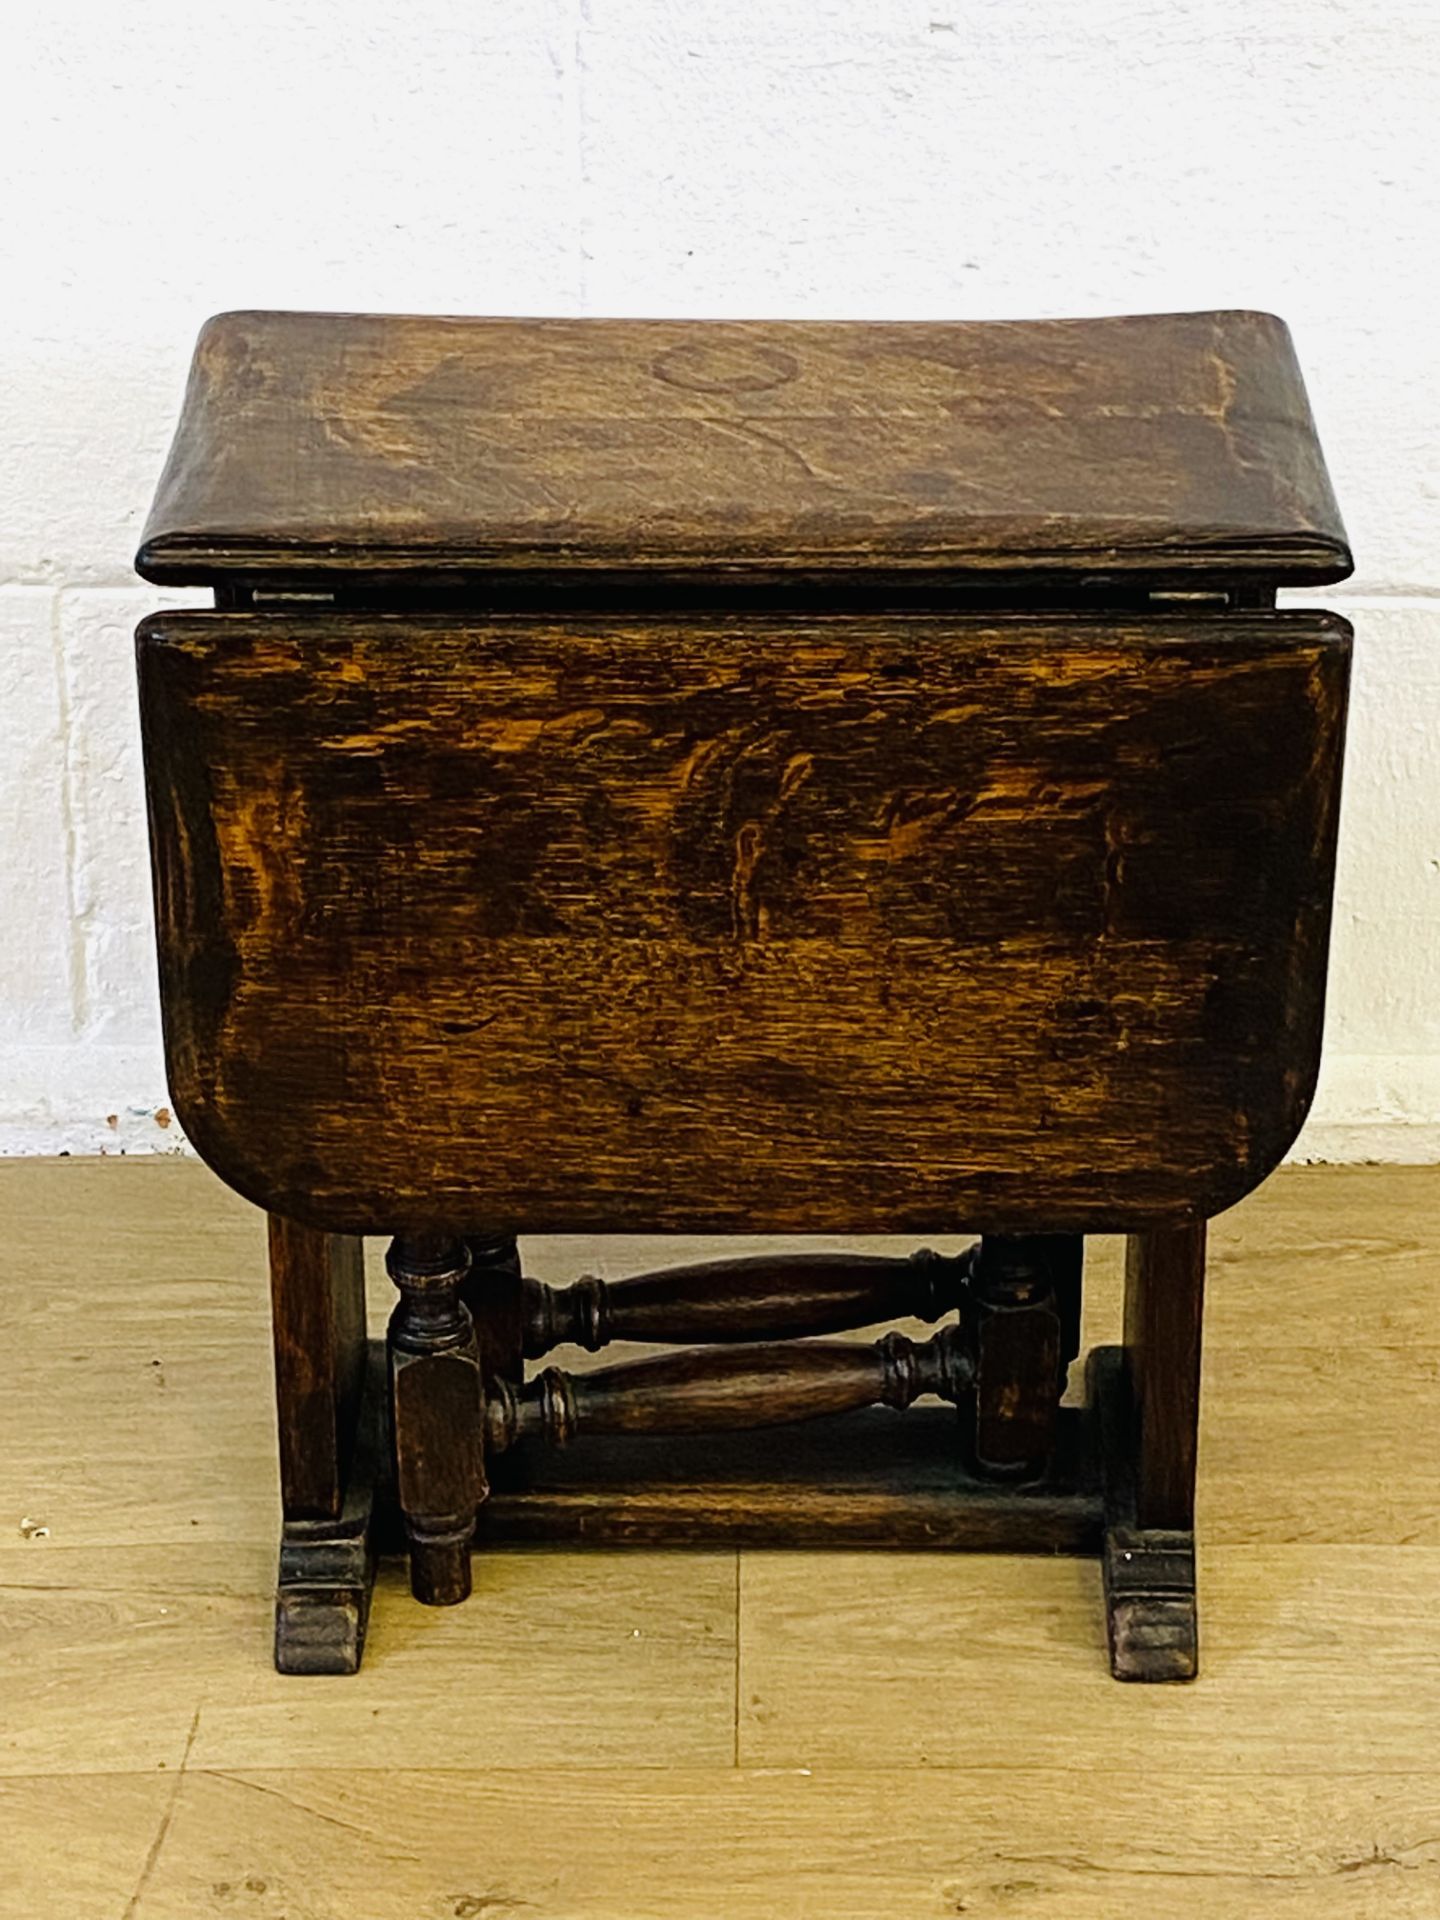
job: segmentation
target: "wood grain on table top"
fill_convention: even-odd
[[[242,574],[609,570],[687,574],[751,569],[1217,576],[1313,583],[1343,578],[1351,563],[1287,328],[1272,315],[1234,312],[1015,322],[906,323],[453,318],[234,311],[211,319],[200,334],[181,419],[139,554],[139,571],[154,581],[195,582]]]

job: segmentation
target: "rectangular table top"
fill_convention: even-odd
[[[1288,333],[1271,315],[1241,311],[1033,322],[860,323],[495,319],[259,312],[222,313],[201,331],[180,422],[138,557],[139,572],[159,583],[368,575],[403,578],[575,572],[694,576],[901,572],[908,578],[1011,574],[1315,584],[1344,577],[1351,562]]]

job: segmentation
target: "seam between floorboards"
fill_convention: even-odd
[[[928,1775],[974,1778],[983,1775],[1069,1777],[1094,1772],[1092,1759],[1079,1755],[1070,1763],[991,1762],[983,1763],[888,1762],[845,1764],[816,1761],[747,1762],[737,1770],[722,1759],[711,1763],[612,1763],[588,1767],[558,1764],[496,1766],[492,1763],[452,1767],[399,1762],[375,1766],[303,1764],[234,1765],[228,1763],[186,1767],[183,1777],[192,1781],[236,1776],[311,1775],[373,1776],[406,1775],[439,1779],[460,1777],[478,1780],[497,1775],[513,1780],[536,1775],[598,1780],[619,1775],[677,1779],[739,1775],[746,1779],[790,1778],[811,1780]],[[1138,1763],[1123,1767],[1106,1766],[1106,1778],[1135,1781],[1282,1780],[1293,1782],[1360,1781],[1379,1783],[1412,1780],[1434,1782],[1434,1766],[1391,1768],[1364,1766],[1316,1769],[1277,1765],[1263,1769],[1237,1769],[1233,1764],[1159,1769]],[[158,1768],[107,1769],[0,1774],[0,1795],[7,1786],[48,1782],[132,1780],[154,1777]]]
[[[738,1770],[741,1764],[740,1752],[741,1744],[741,1678],[742,1656],[741,1636],[742,1626],[742,1550],[737,1548],[735,1552],[734,1621],[734,1667],[732,1768]]]
[[[140,1873],[120,1920],[133,1920],[149,1884],[174,1818],[191,1752],[195,1742],[201,1718],[201,1705],[196,1705],[172,1789],[155,1835],[141,1868]]]

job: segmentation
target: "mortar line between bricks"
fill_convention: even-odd
[[[50,624],[53,670],[55,675],[60,732],[60,806],[65,865],[65,885],[68,927],[67,972],[72,1023],[78,1041],[88,1025],[89,990],[86,960],[86,936],[79,901],[77,806],[73,703],[64,644],[61,592],[52,588],[50,595]]]

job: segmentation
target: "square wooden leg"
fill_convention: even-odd
[[[383,1477],[387,1442],[385,1349],[377,1342],[370,1354],[340,1514],[329,1520],[287,1519],[283,1528],[276,1602],[274,1655],[277,1671],[295,1674],[351,1674],[359,1670],[367,1630],[376,1564],[377,1489]]]
[[[350,1673],[359,1669],[374,1575],[373,1525],[376,1481],[383,1456],[385,1401],[383,1352],[378,1367],[367,1349],[362,1242],[357,1238],[323,1233],[271,1215],[269,1241],[283,1519],[275,1620],[275,1664],[282,1673]]]
[[[1099,1422],[1105,1505],[1103,1564],[1111,1669],[1117,1679],[1149,1681],[1189,1680],[1199,1670],[1194,1541],[1194,1494],[1198,1425],[1205,1235],[1204,1224],[1130,1237],[1127,1260],[1124,1349],[1099,1349],[1090,1357],[1090,1396]]]

